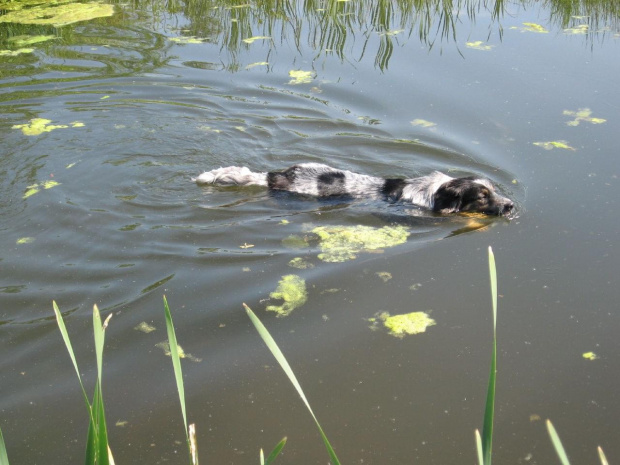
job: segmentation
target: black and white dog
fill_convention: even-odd
[[[385,179],[333,168],[323,164],[313,163],[304,163],[295,165],[283,171],[253,173],[246,167],[224,167],[205,172],[194,179],[198,184],[234,185],[253,185],[264,186],[274,190],[279,190],[320,197],[338,197],[384,199],[395,202],[402,201],[440,213],[450,213],[465,212],[504,216],[509,215],[515,206],[510,199],[498,195],[489,180],[476,177],[453,178],[437,171],[422,177],[405,179],[395,178]]]

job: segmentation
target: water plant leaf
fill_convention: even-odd
[[[9,465],[8,456],[1,428],[0,430],[0,465]]]
[[[291,70],[288,75],[292,78],[289,82],[289,84],[294,85],[303,84],[312,82],[315,77],[316,77],[316,73],[313,71]]]
[[[547,429],[553,445],[560,460],[563,465],[570,465],[569,460],[561,441],[553,425],[549,419],[546,422]]]
[[[244,303],[243,305],[250,319],[261,337],[269,349],[280,365],[309,411],[316,424],[327,450],[333,465],[341,465],[333,449],[317,419],[296,377],[286,359],[275,341],[266,328],[250,308]]]
[[[188,450],[191,458],[192,453],[187,420],[185,399],[184,384],[181,364],[176,336],[171,314],[166,297],[163,296],[165,318],[169,345],[173,366],[174,373],[181,409]]]
[[[270,465],[276,458],[281,452],[285,445],[287,441],[287,437],[284,437],[274,448],[269,455],[265,461],[262,452],[262,448],[261,451],[261,464],[266,465]]]
[[[405,243],[410,233],[405,226],[387,226],[380,228],[359,225],[357,226],[322,226],[314,228],[312,232],[319,236],[321,253],[317,256],[321,260],[327,262],[342,262],[357,258],[357,253],[375,251]]]
[[[595,360],[599,358],[598,355],[593,352],[586,352],[582,354],[583,358],[589,360]]]
[[[485,51],[489,51],[496,46],[483,43],[485,42],[479,41],[474,41],[472,42],[466,42],[466,47],[477,50]]]
[[[307,300],[307,293],[305,280],[296,275],[286,275],[279,281],[277,289],[269,294],[272,299],[282,299],[284,302],[280,305],[271,305],[267,306],[266,310],[276,312],[278,317],[288,316],[292,311],[301,306],[304,305]]]
[[[560,140],[556,141],[536,142],[532,144],[538,146],[546,150],[551,150],[555,148],[566,149],[564,150],[576,151],[576,149],[568,144],[568,142],[564,140]]]
[[[570,126],[578,126],[582,122],[589,122],[593,124],[601,124],[606,122],[606,119],[601,118],[597,118],[591,117],[592,111],[588,108],[581,108],[576,111],[564,110],[562,115],[575,116],[574,120],[568,121],[566,124]]]
[[[597,449],[599,456],[599,460],[600,458],[601,465],[609,465],[605,455],[602,448],[599,446]],[[1,431],[0,433],[1,435]]]
[[[479,430],[477,428],[475,431],[476,453],[477,452],[478,465],[484,465],[483,457],[482,442]]]
[[[482,436],[483,465],[491,465],[492,461],[492,446],[493,432],[494,412],[496,383],[497,363],[496,347],[497,349],[496,327],[497,315],[497,277],[495,259],[491,246],[488,250],[489,271],[493,315],[493,340],[490,371],[487,391]]]
[[[77,22],[89,20],[101,17],[108,17],[114,15],[114,7],[111,5],[97,2],[83,3],[72,2],[63,4],[55,5],[40,4],[33,7],[20,10],[10,11],[2,16],[0,16],[0,23],[38,24],[39,25],[51,25],[55,27],[60,27]]]

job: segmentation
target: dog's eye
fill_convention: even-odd
[[[481,200],[487,199],[488,198],[490,194],[488,190],[483,190],[479,193],[478,198]]]

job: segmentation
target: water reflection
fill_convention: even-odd
[[[303,42],[315,51],[314,60],[327,56],[336,56],[343,61],[360,62],[367,53],[375,54],[375,66],[384,71],[388,69],[393,50],[417,35],[421,44],[430,49],[445,43],[457,43],[458,25],[465,20],[474,24],[477,17],[488,19],[489,36],[496,32],[501,39],[503,32],[502,19],[517,10],[538,6],[538,2],[530,0],[515,1],[445,0],[357,1],[319,0],[293,1],[260,0],[251,2],[221,1],[208,2],[192,0],[170,2],[154,0],[134,3],[137,8],[151,8],[155,11],[167,10],[171,14],[182,12],[190,24],[180,27],[183,35],[196,39],[219,44],[230,55],[226,68],[232,72],[243,68],[238,55],[259,39],[267,49],[263,58],[266,64],[277,47],[286,44],[300,51]],[[549,22],[569,34],[580,34],[590,41],[612,35],[617,36],[620,8],[615,2],[595,1],[568,2],[561,0],[550,0],[546,2],[550,12]],[[378,38],[378,45],[374,44],[373,38]]]

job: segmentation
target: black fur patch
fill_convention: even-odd
[[[322,173],[317,178],[317,185],[319,196],[335,196],[348,194],[345,187],[345,173],[338,171],[332,171],[334,172]]]
[[[391,201],[397,201],[401,198],[403,189],[406,183],[404,179],[386,179],[381,191],[381,193],[387,197]]]
[[[294,182],[296,177],[296,172],[297,166],[293,166],[284,171],[280,172],[271,172],[267,173],[267,179],[269,189],[282,190],[289,190]]]

